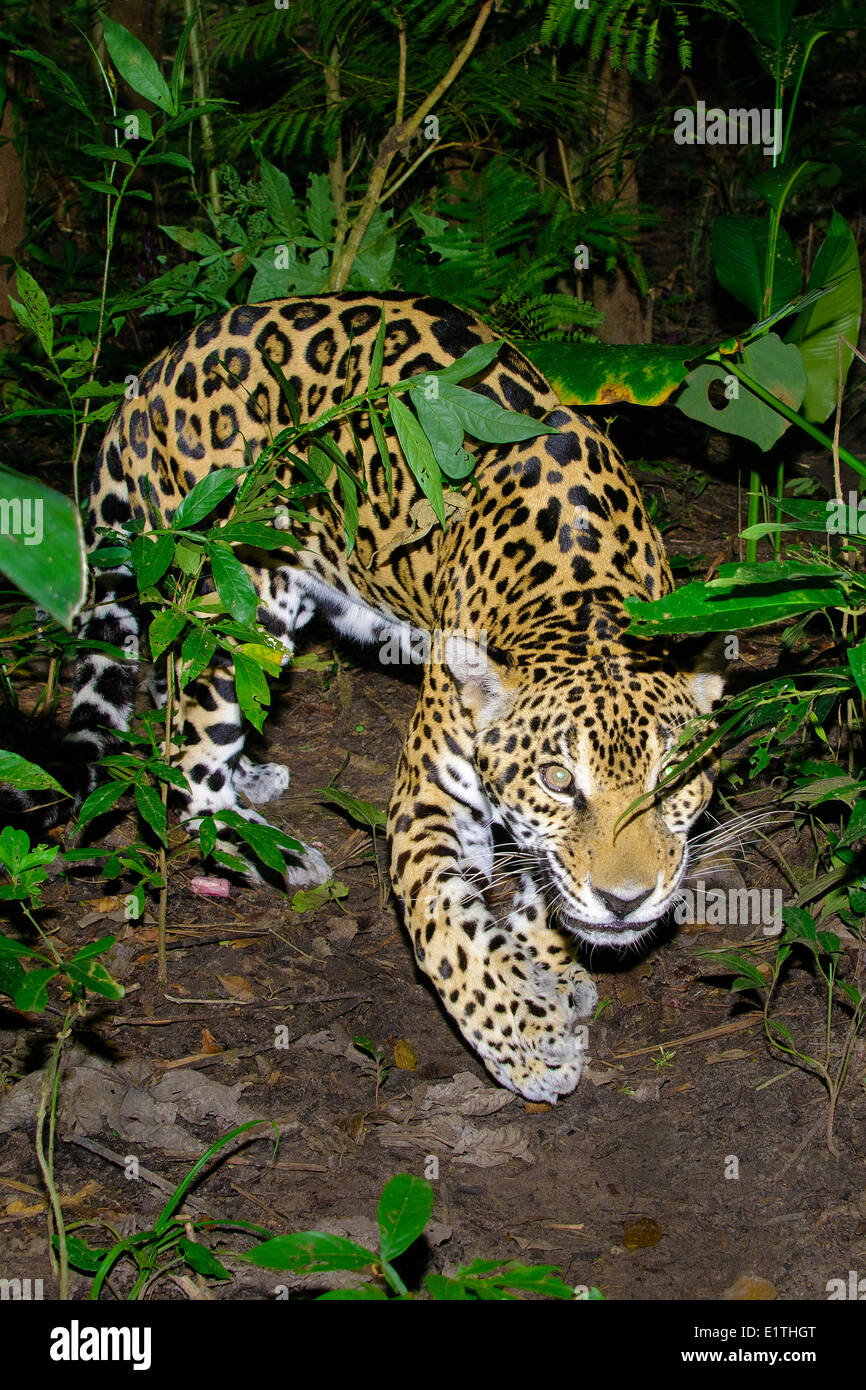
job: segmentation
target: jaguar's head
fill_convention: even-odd
[[[495,818],[520,851],[514,858],[542,885],[562,924],[588,943],[628,945],[638,940],[673,905],[688,864],[688,832],[711,799],[716,763],[708,757],[694,764],[676,781],[667,781],[681,731],[696,715],[708,712],[722,694],[722,676],[706,665],[681,668],[669,657],[638,656],[631,650],[546,664],[536,660],[509,666],[460,647],[448,662],[476,728],[475,762]]]

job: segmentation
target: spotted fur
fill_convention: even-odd
[[[506,346],[472,387],[504,406],[545,420],[558,431],[520,444],[476,449],[478,481],[448,526],[407,541],[419,490],[392,437],[393,496],[367,418],[333,426],[333,435],[367,483],[355,548],[346,555],[339,511],[325,498],[310,501],[310,522],[297,530],[303,549],[244,554],[260,598],[260,620],[290,654],[295,634],[319,607],[339,631],[363,642],[408,646],[432,631],[450,635],[432,650],[397,771],[389,818],[392,881],[419,962],[466,1038],[501,1083],[534,1100],[552,1101],[577,1085],[595,988],[574,954],[575,940],[622,945],[637,941],[669,907],[687,866],[687,832],[711,795],[711,775],[701,767],[678,792],[625,815],[634,799],[653,789],[680,727],[721,693],[718,680],[624,635],[626,595],[656,598],[673,588],[663,548],[632,479],[604,435],[558,399],[525,358]],[[391,293],[378,298],[347,294],[239,307],[204,322],[146,369],[137,398],[121,407],[104,441],[92,490],[88,541],[100,545],[99,528],[170,522],[183,495],[211,468],[241,464],[290,420],[280,389],[262,359],[266,353],[294,384],[305,420],[365,386],[384,299],[386,314],[385,383],[443,367],[492,334],[476,319],[440,301]],[[256,768],[243,755],[244,731],[227,654],[184,691],[180,719],[185,741],[177,759],[190,784],[180,810],[189,821],[225,808],[261,820],[251,806],[281,795],[289,778],[281,767]],[[69,736],[87,790],[94,762],[131,715],[135,665],[91,653],[79,663]],[[138,649],[128,573],[101,573],[85,636]],[[285,857],[287,882],[307,885],[329,877],[323,856],[308,848]],[[488,891],[503,867],[514,878],[511,906],[497,913]]]

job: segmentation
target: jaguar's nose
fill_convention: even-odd
[[[653,891],[653,887],[648,888],[629,898],[622,897],[594,886],[593,890],[597,896],[614,915],[619,920],[624,919],[637,910],[651,895]]]

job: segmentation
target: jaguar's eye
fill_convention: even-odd
[[[557,764],[549,764],[542,767],[540,773],[542,781],[549,790],[556,792],[568,792],[572,787],[574,780],[572,773],[565,766]]]

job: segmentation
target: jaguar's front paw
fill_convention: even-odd
[[[536,992],[518,997],[509,1008],[510,1028],[485,1038],[472,1040],[496,1079],[528,1100],[554,1103],[577,1088],[582,1072],[588,1043],[588,1028],[578,1020],[591,1014],[597,1002],[597,989],[583,967],[575,964],[559,974],[554,988],[549,974],[544,974],[535,980]]]

